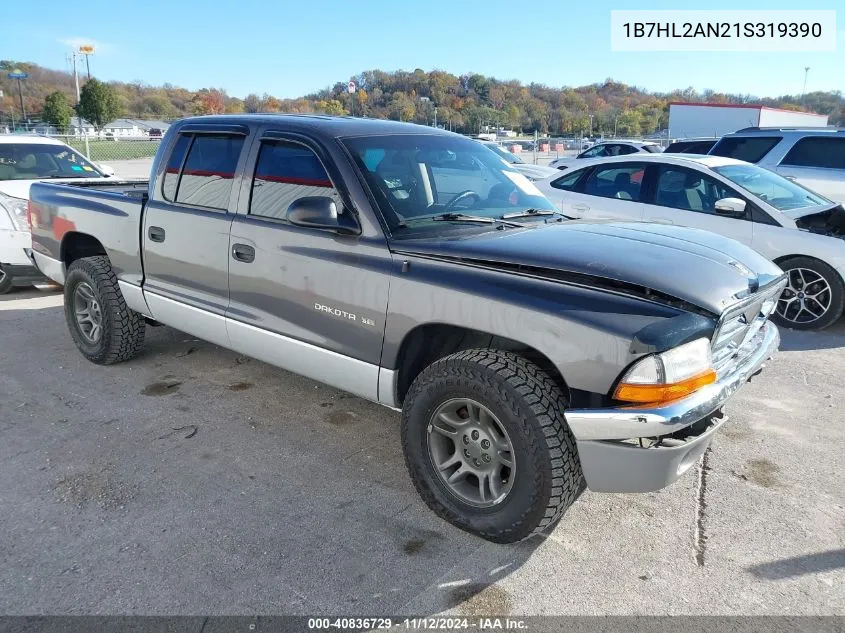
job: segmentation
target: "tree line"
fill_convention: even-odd
[[[298,98],[286,99],[264,94],[250,94],[242,99],[228,95],[224,89],[212,87],[191,91],[168,84],[153,87],[141,81],[117,82],[83,81],[78,105],[70,73],[44,68],[34,64],[0,60],[0,87],[4,95],[0,102],[0,117],[8,121],[14,113],[20,119],[16,85],[5,76],[15,67],[30,74],[24,85],[25,106],[30,117],[65,129],[76,112],[99,128],[117,117],[169,120],[192,114],[263,112],[344,114],[434,124],[463,133],[476,133],[490,126],[551,135],[598,134],[624,136],[650,135],[668,127],[668,103],[703,101],[730,104],[756,103],[772,107],[827,114],[832,125],[845,125],[845,98],[839,90],[768,98],[688,88],[665,93],[652,92],[610,79],[586,86],[557,88],[535,83],[525,85],[516,80],[504,81],[478,74],[456,75],[442,71],[366,71],[349,79],[356,83],[356,92],[348,93],[346,81]]]

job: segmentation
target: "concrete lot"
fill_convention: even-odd
[[[463,614],[845,614],[845,416],[842,405],[845,364],[845,322],[824,333],[784,333],[783,353],[730,405],[731,420],[714,442],[701,491],[696,471],[663,492],[638,496],[583,494],[552,533],[511,547],[491,544],[459,531],[434,516],[416,496],[405,471],[398,438],[399,414],[327,387],[237,355],[169,328],[149,328],[145,352],[133,362],[111,367],[90,365],[75,349],[64,325],[61,294],[34,290],[0,296],[0,614],[427,614],[446,611]]]

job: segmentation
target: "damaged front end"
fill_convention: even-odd
[[[812,233],[835,237],[845,237],[845,207],[841,204],[835,206],[819,212],[813,213],[796,218],[796,224],[799,229],[807,230]]]

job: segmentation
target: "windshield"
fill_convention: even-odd
[[[0,181],[15,180],[32,180],[50,178],[99,178],[103,175],[80,154],[65,145],[21,142],[23,143],[0,143]]]
[[[370,186],[391,231],[404,232],[457,230],[469,224],[458,219],[449,221],[423,220],[441,214],[460,214],[496,218],[533,209],[555,211],[554,207],[531,182],[482,145],[474,141],[455,136],[425,135],[388,135],[382,136],[349,138],[343,141]],[[474,226],[490,228],[493,224],[477,224]]]
[[[781,211],[817,206],[834,204],[831,201],[811,191],[772,172],[754,165],[731,165],[712,168],[718,173],[727,178],[753,195],[765,201],[772,206]]]
[[[523,160],[514,154],[505,150],[500,146],[491,142],[490,144],[484,144],[486,147],[498,155],[502,158],[507,162],[511,164],[522,164],[525,162]]]

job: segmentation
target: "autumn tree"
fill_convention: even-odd
[[[210,89],[204,88],[197,92],[192,100],[192,104],[191,109],[194,114],[220,114],[225,112],[225,107],[226,95],[224,91],[219,89],[213,88]]]
[[[54,126],[61,131],[65,131],[69,128],[71,120],[73,114],[73,110],[69,103],[66,94],[60,91],[55,91],[47,95],[42,113],[42,119]]]
[[[116,92],[108,85],[96,79],[89,79],[81,89],[79,103],[77,107],[78,114],[89,122],[99,131],[105,124],[113,120],[120,115],[120,103]]]

